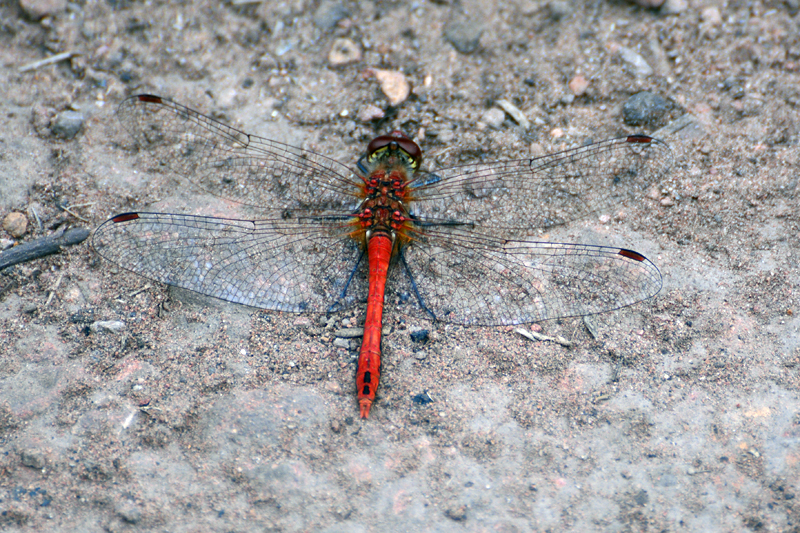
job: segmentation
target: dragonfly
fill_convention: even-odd
[[[536,232],[605,211],[617,203],[648,190],[666,174],[673,160],[668,144],[644,135],[627,135],[538,157],[463,165],[423,172],[420,146],[399,130],[373,138],[353,169],[319,153],[248,134],[163,97],[144,94],[130,97],[119,104],[118,117],[152,167],[163,167],[207,193],[253,210],[258,216],[233,218],[150,212],[129,212],[116,215],[97,228],[92,243],[98,254],[125,269],[152,280],[243,305],[274,311],[330,314],[367,303],[356,377],[357,401],[361,418],[367,418],[376,399],[381,369],[381,334],[385,306],[432,321],[470,326],[514,325],[607,312],[651,298],[661,290],[662,278],[659,269],[641,253],[620,247],[540,241]]]

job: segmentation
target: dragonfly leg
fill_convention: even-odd
[[[433,322],[437,321],[436,315],[426,305],[418,289],[416,282],[409,266],[407,263],[401,246],[398,251],[398,253],[404,269],[409,279],[413,292],[420,306],[429,316]]]
[[[327,314],[334,313],[343,309],[344,307],[343,303],[346,301],[346,295],[352,281],[358,270],[360,264],[364,256],[364,251],[362,251],[345,284],[336,301],[328,307]]]

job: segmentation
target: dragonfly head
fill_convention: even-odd
[[[378,136],[368,144],[366,158],[368,162],[373,162],[377,159],[387,154],[391,154],[402,157],[408,164],[412,170],[417,170],[421,162],[422,156],[422,152],[418,145],[403,133],[399,131],[395,131],[390,134]]]

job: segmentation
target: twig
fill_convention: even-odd
[[[79,219],[84,222],[89,222],[88,220],[78,215],[69,209],[71,208],[67,206],[61,206],[61,210],[62,209],[74,217]],[[77,206],[73,206],[71,207],[75,207]]]
[[[62,280],[64,275],[64,271],[62,270],[59,274],[59,276],[56,281],[56,282],[51,290],[47,300],[44,307],[47,308],[50,304],[54,295]]]
[[[29,210],[33,215],[33,216],[36,221],[38,231],[41,232],[43,227],[42,223],[37,211],[36,210],[33,205],[29,205]]]
[[[513,331],[530,340],[541,341],[546,341],[555,342],[563,346],[567,347],[571,347],[573,344],[573,342],[568,340],[561,336],[557,336],[553,337],[534,332],[519,328],[518,328]]]
[[[64,52],[49,57],[26,64],[19,68],[19,72],[25,72],[30,70],[34,70],[44,66],[62,61],[70,58],[74,55],[74,52]]]
[[[29,261],[54,253],[60,252],[62,247],[77,244],[83,241],[89,236],[90,232],[87,228],[73,228],[64,232],[58,232],[52,235],[41,237],[32,241],[16,246],[4,252],[0,253],[0,270],[16,264]]]
[[[133,292],[128,297],[132,298],[143,292],[144,292],[151,288],[151,284],[146,284],[145,286]]]

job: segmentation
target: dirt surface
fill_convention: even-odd
[[[19,239],[3,231],[4,245],[32,240],[67,226],[95,227],[115,213],[137,209],[225,215],[178,181],[143,167],[114,114],[123,97],[140,92],[162,94],[250,132],[314,150],[350,164],[373,136],[399,128],[419,140],[431,168],[471,161],[524,157],[629,133],[657,133],[675,151],[673,170],[649,195],[558,231],[560,239],[633,248],[655,261],[665,280],[659,296],[629,308],[592,318],[592,332],[578,319],[544,322],[542,333],[570,338],[574,347],[528,340],[509,328],[462,328],[388,315],[381,389],[369,421],[358,420],[353,387],[358,339],[337,341],[336,330],[363,323],[363,309],[326,318],[262,312],[150,283],[99,258],[87,243],[0,272],[0,523],[2,531],[741,531],[800,531],[800,385],[797,180],[800,113],[800,17],[797,2],[678,1],[656,10],[621,1],[393,2],[172,3],[27,1],[0,4],[0,217],[22,212],[28,225]],[[664,111],[640,126],[625,125],[622,109],[630,97],[645,90],[665,99]],[[412,95],[394,108],[370,68],[405,73]],[[502,99],[522,110],[530,127],[496,109]],[[20,68],[59,53],[73,54],[53,63]],[[411,331],[431,330],[427,345],[413,342]]]

